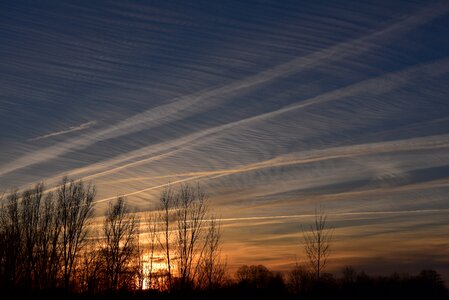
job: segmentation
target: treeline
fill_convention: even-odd
[[[81,182],[70,181],[65,177],[56,193],[45,193],[43,184],[39,184],[33,189],[25,191],[20,194],[15,190],[3,200],[0,212],[0,282],[2,290],[47,290],[61,288],[68,290],[72,286],[79,274],[79,268],[81,261],[81,252],[87,241],[89,223],[93,215],[93,202],[95,195],[95,188],[89,185],[85,185]]]
[[[144,217],[130,211],[125,199],[120,197],[110,203],[101,225],[93,222],[96,190],[92,185],[64,178],[55,190],[46,192],[42,183],[21,193],[14,191],[1,199],[0,216],[0,290],[24,293],[65,293],[90,295],[113,294],[119,291],[136,291],[146,289],[165,291],[215,288],[222,282],[225,274],[225,264],[220,257],[220,226],[215,217],[210,214],[206,197],[199,186],[183,185],[176,189],[169,187],[162,191],[157,208]]]
[[[230,274],[221,253],[221,230],[219,220],[213,216],[209,208],[206,195],[199,186],[181,185],[176,188],[169,186],[160,193],[158,204],[147,215],[133,213],[122,196],[110,202],[105,215],[100,221],[94,219],[96,189],[93,185],[63,178],[57,188],[46,191],[42,183],[24,192],[13,191],[0,199],[0,289],[4,294],[11,293],[24,297],[41,299],[66,297],[95,298],[116,296],[138,299],[190,298],[195,299],[271,299],[276,298],[299,299],[447,299],[448,293],[440,275],[431,269],[414,276],[394,274],[386,277],[371,277],[348,266],[338,278],[325,272],[332,240],[332,229],[328,228],[325,210],[316,210],[315,221],[308,230],[303,230],[304,250],[307,261],[305,265],[297,265],[288,273],[273,272],[261,265],[242,266],[234,274]]]
[[[234,279],[230,281],[211,297],[209,296],[196,295],[191,299],[307,299],[374,299],[448,299],[448,292],[440,275],[435,270],[424,270],[415,275],[393,273],[389,276],[370,276],[362,271],[358,271],[352,267],[345,267],[337,277],[330,273],[323,273],[319,280],[308,266],[297,265],[290,271],[286,273],[273,272],[262,265],[241,266],[236,272]]]

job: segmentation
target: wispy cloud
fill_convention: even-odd
[[[246,126],[253,125],[258,122],[279,116],[283,114],[330,101],[337,101],[344,98],[358,95],[362,93],[369,94],[377,93],[381,94],[393,89],[417,80],[422,76],[437,76],[449,72],[449,59],[443,59],[426,64],[414,66],[403,70],[364,81],[339,89],[334,90],[286,107],[273,111],[215,127],[210,128],[193,133],[189,135],[160,144],[147,146],[139,149],[100,163],[91,165],[87,167],[72,171],[71,174],[89,179],[119,171],[123,169],[152,161],[160,160],[179,151],[207,142],[207,139],[217,139],[221,133],[231,130],[240,129]],[[445,136],[439,136],[437,137],[428,137],[432,142],[426,147],[438,147],[445,144]],[[402,141],[375,144],[377,149],[383,148],[388,149],[397,145],[401,145]],[[346,153],[347,156],[358,155],[358,150],[356,146]],[[409,149],[413,148],[412,145],[405,145]],[[313,151],[314,155],[322,151]],[[125,162],[133,160],[133,162],[127,163]],[[346,149],[346,147],[338,148],[339,149]],[[124,165],[117,166],[119,163]],[[412,138],[410,142],[415,141]],[[423,139],[416,139],[420,141]]]
[[[351,41],[338,44],[303,57],[297,58],[256,74],[220,87],[211,88],[192,94],[171,100],[168,104],[164,104],[128,118],[108,127],[99,129],[83,136],[68,140],[62,143],[27,154],[5,165],[0,168],[0,175],[4,175],[19,169],[55,158],[69,152],[87,147],[97,142],[118,137],[144,129],[148,129],[188,117],[193,114],[218,105],[238,93],[242,93],[248,89],[254,89],[267,83],[313,67],[326,61],[334,61],[360,54],[379,47],[383,43],[387,42],[396,35],[409,31],[430,21],[448,12],[449,8],[445,5],[437,5],[426,9],[418,14],[399,21],[385,28],[378,30],[373,33]],[[271,114],[278,114],[293,109],[310,105],[312,102],[327,101],[323,96],[318,96],[311,100],[285,108]],[[351,93],[354,92],[344,88],[343,92]]]
[[[254,262],[284,268],[294,261],[300,235],[300,225],[308,223],[317,204],[324,204],[336,228],[335,258],[342,264],[349,257],[363,261],[392,250],[381,241],[395,242],[399,249],[390,257],[411,257],[447,243],[442,237],[448,230],[449,154],[448,115],[449,49],[447,21],[449,10],[448,1],[399,1],[379,3],[369,0],[363,0],[350,7],[343,1],[297,3],[270,1],[225,3],[218,8],[212,1],[196,6],[181,2],[107,5],[100,10],[95,3],[88,6],[63,1],[51,9],[41,2],[24,6],[11,2],[0,14],[3,29],[0,33],[1,70],[0,87],[0,189],[16,186],[24,189],[37,180],[44,180],[49,190],[56,189],[63,175],[93,181],[98,190],[96,212],[101,216],[108,201],[122,194],[139,211],[155,208],[160,190],[166,186],[199,181],[224,224],[224,246],[231,258],[229,264]],[[433,245],[419,245],[426,239]]]
[[[314,163],[342,158],[350,158],[354,159],[360,156],[373,155],[396,152],[443,149],[449,148],[449,135],[435,136],[394,141],[339,147],[322,150],[307,151],[295,153],[261,162],[250,164],[232,169],[208,171],[202,171],[186,173],[177,173],[164,176],[165,180],[171,182],[165,184],[147,187],[139,190],[124,194],[127,197],[154,190],[158,190],[170,184],[184,183],[185,182],[203,180],[201,181],[216,179],[224,176],[228,176],[270,168]],[[99,175],[109,174],[119,169],[121,170],[129,165],[123,166],[100,173],[87,176],[86,179],[91,179]],[[109,197],[96,201],[100,202],[108,201],[116,197]],[[170,181],[170,179],[182,177],[182,179]],[[145,178],[146,181],[156,178]],[[367,193],[366,189],[363,193]]]
[[[65,134],[75,132],[86,129],[96,124],[96,121],[91,121],[82,124],[78,126],[73,126],[68,129],[55,132],[36,137],[28,140],[29,141],[35,141],[44,139],[56,136],[64,135]]]
[[[379,216],[388,215],[401,215],[424,214],[440,212],[449,212],[449,209],[424,209],[422,210],[409,210],[387,211],[368,211],[346,212],[330,212],[326,214],[330,219],[337,217],[356,216],[366,216],[381,215]],[[273,220],[294,219],[309,218],[314,218],[315,214],[296,214],[292,215],[284,215],[262,216],[247,217],[229,218],[221,218],[220,220],[223,222],[248,221]]]

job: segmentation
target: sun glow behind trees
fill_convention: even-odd
[[[56,193],[46,193],[42,183],[22,193],[13,192],[1,201],[0,220],[0,288],[8,292],[25,293],[29,295],[59,291],[94,296],[126,292],[138,295],[146,290],[163,295],[172,294],[176,297],[198,292],[207,294],[236,289],[238,297],[252,291],[259,298],[283,295],[307,295],[311,293],[322,296],[335,291],[344,294],[348,284],[364,284],[368,281],[381,287],[384,280],[392,281],[395,288],[412,284],[418,293],[433,293],[439,297],[445,296],[446,290],[439,274],[432,270],[424,270],[417,276],[407,276],[399,278],[397,274],[385,279],[371,278],[350,268],[345,268],[344,278],[339,281],[325,271],[333,229],[329,228],[324,210],[316,210],[310,231],[304,231],[305,248],[310,267],[298,264],[287,276],[270,270],[262,265],[244,265],[238,268],[234,281],[227,278],[227,266],[221,255],[221,224],[208,208],[206,195],[199,186],[182,185],[178,187],[169,186],[161,193],[159,210],[143,213],[132,212],[122,196],[110,202],[108,211],[104,217],[93,219],[95,188],[80,181],[75,182],[64,178]]]
[[[94,293],[104,291],[151,289],[171,291],[174,287],[178,290],[191,289],[197,285],[207,289],[218,286],[223,278],[224,266],[220,259],[220,224],[209,212],[206,195],[199,186],[182,185],[175,189],[170,186],[160,194],[161,210],[152,211],[143,216],[131,211],[123,197],[110,202],[105,217],[93,220],[95,187],[89,184],[64,178],[55,193],[45,191],[43,184],[39,184],[33,189],[27,190],[22,193],[14,192],[1,201],[0,220],[0,283],[6,290],[21,287],[32,290],[47,289],[63,289],[70,291]]]

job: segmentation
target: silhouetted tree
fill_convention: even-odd
[[[56,207],[53,193],[47,193],[39,210],[39,214],[38,227],[36,237],[36,246],[37,250],[36,261],[36,275],[35,275],[37,287],[40,289],[44,289],[55,288],[61,258],[59,250],[60,233],[61,233],[60,219],[58,217],[57,207]]]
[[[208,209],[205,195],[199,187],[184,185],[172,191],[169,187],[161,193],[159,212],[148,217],[148,247],[144,248],[140,243],[139,235],[140,225],[136,214],[130,212],[124,199],[120,197],[110,203],[102,228],[104,236],[97,238],[98,234],[88,229],[93,211],[94,188],[65,178],[56,193],[46,193],[42,183],[21,193],[13,191],[6,197],[0,195],[0,287],[7,293],[13,291],[17,298],[41,298],[59,299],[61,294],[55,289],[54,298],[48,292],[54,288],[63,288],[62,292],[82,293],[97,297],[98,293],[108,290],[127,298],[141,299],[150,294],[156,299],[167,299],[166,291],[135,291],[142,288],[145,279],[148,287],[180,288],[182,293],[169,295],[169,298],[192,296],[196,299],[222,298],[247,299],[270,299],[287,297],[283,276],[279,273],[274,273],[262,265],[241,266],[236,273],[237,281],[223,285],[226,264],[221,261],[221,239],[220,224],[215,217],[208,218]],[[341,279],[337,281],[332,274],[324,272],[332,239],[332,229],[328,229],[326,214],[321,210],[315,212],[315,221],[308,232],[304,232],[305,248],[311,269],[297,264],[287,275],[287,281],[292,295],[304,299],[448,299],[448,293],[440,274],[433,270],[423,270],[417,275],[394,273],[389,276],[369,276],[363,272],[357,272],[351,267],[344,268]],[[157,251],[162,249],[169,272],[154,272],[152,263],[162,261],[157,256]]]
[[[145,271],[144,258],[145,252],[140,240],[140,233],[136,234],[136,245],[135,262],[136,284],[137,290],[142,290],[144,286],[145,276]],[[140,221],[139,223],[139,228],[140,226]]]
[[[171,253],[172,251],[170,246],[171,242],[171,230],[170,226],[171,222],[171,209],[174,204],[174,195],[170,185],[169,185],[160,193],[160,211],[159,218],[161,226],[162,237],[158,236],[159,238],[159,244],[164,255],[167,267],[167,275],[168,291],[171,292],[172,290],[171,257]]]
[[[0,288],[4,288],[6,284],[6,271],[7,255],[6,257],[7,251],[7,245],[6,228],[7,222],[6,209],[4,203],[4,196],[2,193],[0,196],[0,201],[1,205],[0,210]]]
[[[195,188],[189,185],[182,185],[175,197],[175,214],[176,222],[175,245],[175,253],[177,257],[177,266],[180,288],[182,290],[193,284],[196,268],[196,264],[200,261],[205,246],[201,239],[202,235],[206,232],[204,229],[206,212],[205,194],[201,190],[199,185]]]
[[[11,193],[7,198],[6,204],[2,204],[0,211],[0,274],[3,284],[10,288],[19,286],[28,290],[33,289],[46,289],[55,285],[59,268],[59,234],[60,226],[58,226],[54,203],[53,193],[49,193],[44,197],[44,185],[40,183],[32,189],[26,190],[20,195],[16,192]]]
[[[427,293],[422,293],[429,299],[448,299],[449,295],[448,291],[440,274],[434,270],[426,269],[427,270],[422,270],[416,278],[421,284],[422,291],[427,291]]]
[[[221,238],[220,226],[219,221],[214,217],[207,221],[208,225],[204,252],[199,263],[198,277],[197,281],[200,288],[210,290],[219,288],[223,284],[226,273],[226,262],[223,262],[221,256],[221,248],[220,244]]]
[[[21,273],[21,257],[23,249],[22,236],[23,238],[23,228],[21,225],[21,220],[19,206],[19,195],[17,191],[13,191],[6,199],[6,204],[2,203],[2,207],[0,216],[0,220],[2,247],[2,273],[1,275],[4,288],[12,288],[18,285]]]
[[[61,228],[61,241],[59,245],[61,253],[63,278],[64,289],[69,289],[72,277],[76,259],[79,252],[84,245],[88,229],[87,226],[93,214],[93,202],[95,195],[95,187],[90,185],[85,186],[82,181],[75,182],[64,177],[57,192],[58,197],[57,202],[57,209],[59,221]]]
[[[278,298],[282,299],[285,295],[286,290],[282,274],[278,273],[274,273],[264,266],[262,265],[249,265],[251,266],[244,265],[239,268],[236,273],[237,281],[237,288],[239,292],[238,298],[263,299],[271,299]]]
[[[316,280],[319,281],[321,273],[325,270],[330,250],[331,243],[333,235],[333,230],[328,228],[327,227],[327,216],[323,208],[315,209],[315,219],[314,223],[310,227],[310,232],[303,231],[304,247],[310,266],[312,270],[315,275]]]
[[[22,193],[22,199],[20,203],[20,207],[21,225],[23,229],[23,236],[24,240],[23,247],[23,263],[24,267],[23,269],[24,283],[27,288],[32,288],[36,276],[37,246],[40,233],[39,228],[40,207],[43,194],[43,184],[41,183],[36,185],[34,189],[27,190]]]
[[[213,276],[218,276],[219,235],[219,226],[215,220],[210,224],[206,218],[208,210],[206,203],[206,196],[199,186],[194,187],[190,185],[181,185],[178,189],[174,190],[169,186],[161,192],[160,203],[159,223],[161,224],[161,235],[158,235],[159,243],[167,266],[168,290],[172,290],[176,282],[176,288],[183,291],[194,287],[195,282],[198,282],[197,278],[206,274],[198,274],[204,271],[205,263],[209,264],[209,270],[210,282],[214,281]],[[176,269],[175,277],[172,272],[174,265]]]
[[[158,244],[157,245],[158,233],[158,221],[157,217],[154,213],[150,213],[147,217],[147,225],[146,227],[148,235],[148,239],[147,240],[148,244],[147,253],[145,253],[147,257],[147,262],[145,265],[143,272],[145,276],[144,280],[146,283],[146,287],[150,289],[154,289],[158,287],[156,279],[157,277],[155,273],[154,265],[155,261],[155,256]]]
[[[99,232],[93,232],[89,238],[85,247],[80,255],[78,266],[77,279],[79,292],[82,292],[90,295],[94,295],[98,292],[105,289],[105,260],[102,251],[102,241],[94,236],[99,236]]]
[[[105,239],[105,245],[102,252],[105,260],[106,276],[106,288],[111,291],[115,291],[122,287],[126,287],[129,280],[129,276],[134,277],[132,273],[132,262],[136,255],[140,254],[137,247],[138,221],[134,215],[130,213],[123,197],[118,197],[114,204],[110,203],[109,207],[103,227]]]
[[[293,269],[287,274],[287,280],[288,286],[293,293],[294,294],[299,294],[307,292],[310,290],[312,281],[312,275],[309,271],[309,269],[304,266],[297,263]]]
[[[344,284],[354,284],[356,281],[357,277],[357,273],[355,269],[353,267],[349,266],[345,266],[342,271],[343,278],[342,279]]]
[[[273,276],[273,273],[269,269],[262,265],[251,265],[249,266],[246,265],[239,267],[236,273],[237,278],[240,284],[241,284],[255,288],[263,288],[267,287],[269,282]]]

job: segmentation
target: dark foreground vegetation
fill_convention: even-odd
[[[238,270],[235,278],[225,280],[217,287],[210,289],[204,289],[197,287],[186,288],[182,290],[175,286],[172,291],[151,289],[145,290],[138,290],[122,289],[115,291],[105,291],[94,294],[86,292],[69,292],[63,289],[43,290],[27,290],[21,289],[11,290],[3,295],[13,295],[22,299],[137,299],[226,299],[363,299],[449,299],[447,290],[439,274],[432,270],[424,270],[416,275],[400,275],[395,273],[389,276],[369,276],[363,272],[356,272],[351,268],[345,268],[350,271],[350,277],[344,272],[337,278],[330,274],[325,273],[319,283],[308,273],[302,273],[304,277],[296,278],[298,270],[294,269],[287,274],[273,273],[263,266],[244,266]],[[243,268],[257,270],[248,277],[244,278],[239,276],[239,271]]]
[[[94,222],[95,186],[64,178],[54,191],[45,191],[43,184],[38,184],[32,189],[22,192],[13,191],[0,198],[0,289],[4,298],[37,299],[448,299],[448,292],[439,274],[432,270],[424,270],[414,275],[393,274],[389,276],[373,277],[347,266],[338,277],[325,272],[332,240],[332,229],[327,226],[326,215],[322,209],[316,212],[315,222],[307,230],[303,230],[305,255],[308,264],[295,266],[290,272],[284,273],[273,272],[261,265],[241,266],[234,274],[230,274],[221,254],[221,233],[220,223],[209,210],[206,196],[199,186],[182,185],[176,189],[169,186],[160,193],[159,205],[144,216],[130,211],[124,198],[120,197],[110,203],[106,214],[100,221]]]

